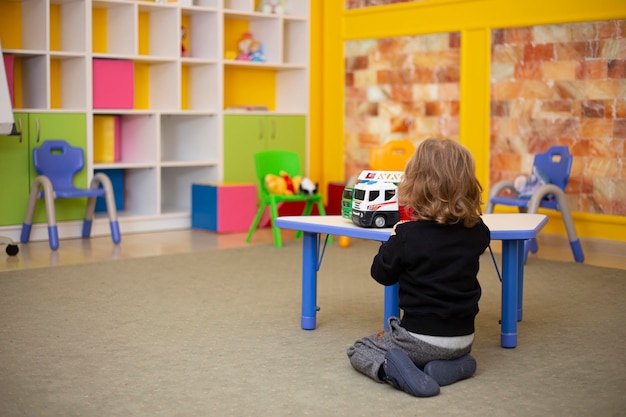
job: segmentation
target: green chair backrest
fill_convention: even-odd
[[[267,174],[280,175],[281,170],[285,172],[291,177],[302,176],[302,173],[300,165],[300,157],[296,152],[275,150],[257,152],[254,156],[257,178],[259,182],[259,193],[261,197],[268,194],[265,188],[265,177]]]

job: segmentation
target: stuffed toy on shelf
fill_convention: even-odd
[[[263,48],[262,43],[254,39],[254,38],[250,32],[245,32],[239,39],[237,44],[238,54],[235,59],[242,61],[261,62],[265,62],[265,57],[263,53]]]
[[[263,13],[280,14],[285,14],[286,12],[287,3],[286,0],[261,0],[259,3],[258,10]]]

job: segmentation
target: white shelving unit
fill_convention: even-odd
[[[223,177],[223,116],[234,113],[226,110],[225,72],[232,68],[268,70],[275,76],[274,107],[268,114],[309,115],[309,0],[291,0],[285,15],[258,12],[255,0],[193,0],[193,4],[126,0],[0,0],[0,32],[5,54],[14,55],[19,62],[19,78],[20,104],[14,110],[20,112],[83,113],[87,118],[86,151],[88,176],[101,169],[122,170],[124,175],[124,207],[119,213],[122,233],[190,227],[191,184],[195,182],[221,181]],[[135,105],[130,109],[93,107],[93,74],[92,63],[94,59],[115,59],[132,61],[135,69]],[[121,130],[121,160],[113,163],[93,163],[94,116],[119,115]],[[265,47],[266,62],[260,63],[225,59],[225,38],[233,21],[247,22],[248,28]],[[80,236],[78,221],[59,225],[63,237]],[[94,224],[93,234],[108,234],[108,220],[98,218]],[[35,224],[31,240],[47,239],[45,224]],[[187,26],[188,46],[185,54],[181,54],[181,26]],[[18,238],[21,225],[1,227],[2,233]]]

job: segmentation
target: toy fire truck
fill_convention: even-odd
[[[400,171],[372,171],[366,170],[361,172],[358,178],[359,182],[354,185],[352,197],[352,213],[351,218],[354,224],[363,227],[374,227],[378,228],[391,227],[400,220],[400,214],[397,199],[397,184],[402,181],[404,173]]]

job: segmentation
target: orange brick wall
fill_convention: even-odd
[[[539,26],[493,30],[492,37],[491,94],[492,98],[490,184],[530,172],[534,155],[556,144],[567,145],[574,156],[573,168],[566,192],[571,211],[620,215],[626,214],[626,20]]]
[[[368,167],[370,149],[393,139],[409,139],[415,143],[433,136],[459,139],[459,90],[460,40],[459,33],[429,35],[346,42],[345,53],[345,87],[345,166],[346,178],[351,178]]]

